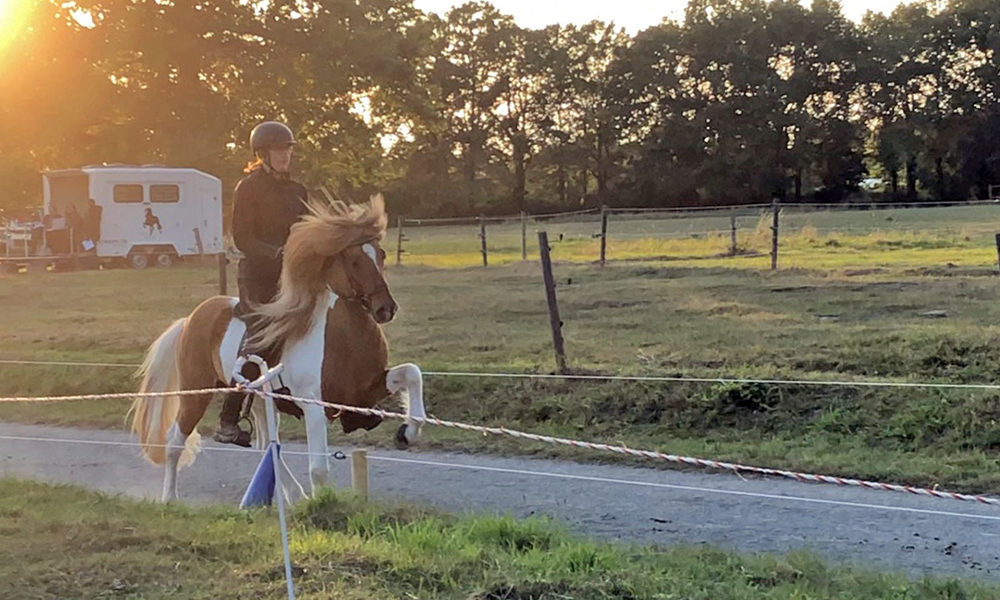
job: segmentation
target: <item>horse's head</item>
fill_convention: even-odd
[[[383,198],[376,193],[367,203],[350,205],[341,202],[309,204],[309,213],[292,227],[284,251],[280,290],[274,301],[257,307],[256,312],[265,319],[262,328],[250,343],[266,347],[304,336],[312,324],[317,305],[330,289],[342,299],[358,301],[377,323],[383,324],[392,320],[397,309],[383,275],[385,253],[379,243],[384,238],[388,221]]]
[[[398,307],[390,291],[384,276],[384,264],[386,253],[381,247],[377,238],[350,246],[330,259],[328,274],[328,282],[330,289],[342,299],[357,301],[365,308],[377,323],[382,324],[388,323],[394,318]]]

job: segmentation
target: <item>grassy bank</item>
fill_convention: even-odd
[[[365,505],[348,496],[328,493],[295,508],[290,536],[297,591],[301,599],[345,599],[446,598],[484,600],[631,599],[678,598],[728,600],[808,598],[816,600],[880,599],[909,600],[960,598],[970,600],[1000,597],[1000,589],[945,579],[908,580],[902,577],[830,567],[809,554],[745,557],[704,548],[639,548],[578,540],[542,520],[518,522],[508,518],[455,518],[408,508]],[[268,511],[240,512],[230,509],[196,509],[115,499],[66,486],[54,486],[0,478],[0,597],[9,600],[52,600],[64,598],[212,599],[284,597],[280,540],[275,515]]]

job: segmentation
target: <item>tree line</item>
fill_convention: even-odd
[[[293,127],[300,139],[295,175],[310,186],[348,200],[383,190],[394,214],[409,216],[501,214],[613,206],[700,206],[768,201],[837,202],[875,198],[886,203],[987,198],[990,185],[1000,184],[1000,4],[994,0],[927,0],[899,6],[889,15],[868,13],[859,24],[845,18],[837,1],[690,0],[681,22],[667,20],[634,35],[603,21],[527,30],[486,2],[469,2],[441,16],[421,12],[408,0],[307,0],[248,3],[237,0],[36,0],[19,19],[15,36],[0,51],[0,208],[39,205],[42,170],[113,162],[196,167],[221,177],[230,191],[248,160],[247,133],[260,120],[281,119]]]

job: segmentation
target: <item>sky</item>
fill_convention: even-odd
[[[656,24],[665,16],[678,20],[682,18],[688,0],[491,0],[491,4],[503,13],[511,15],[521,27],[538,28],[557,23],[564,24],[572,23],[581,24],[597,19],[615,23],[631,34]],[[889,14],[899,3],[909,3],[910,0],[841,0],[844,15],[857,22],[867,10]],[[463,4],[466,0],[415,0],[414,5],[421,10],[443,14],[454,6]],[[801,0],[804,6],[811,4],[811,0]]]

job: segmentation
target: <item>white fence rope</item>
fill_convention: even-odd
[[[83,367],[133,368],[138,368],[142,365],[138,363],[122,363],[100,362],[54,361],[42,361],[11,359],[0,359],[0,364],[34,366],[60,366]]]
[[[610,214],[627,214],[631,213],[640,214],[658,213],[669,214],[698,214],[724,212],[740,210],[758,210],[769,209],[773,206],[769,204],[757,203],[759,204],[732,205],[691,207],[638,207],[634,208],[624,207],[609,207],[606,211]]]
[[[0,403],[29,402],[50,402],[96,400],[119,399],[134,399],[142,397],[160,397],[200,395],[220,392],[249,391],[239,387],[231,387],[229,388],[207,388],[191,390],[164,392],[148,392],[144,393],[132,392],[97,394],[87,394],[56,396],[24,397],[0,397]]]
[[[963,384],[932,382],[905,382],[858,380],[829,380],[769,379],[714,377],[668,376],[585,375],[571,374],[520,373],[456,371],[423,371],[423,375],[435,377],[493,378],[555,380],[691,383],[786,385],[846,387],[909,388],[949,389],[992,391],[1000,390],[1000,384]],[[32,366],[70,366],[120,368],[138,368],[139,364],[121,363],[101,363],[0,359],[0,364]],[[215,388],[184,393],[227,392],[232,388]],[[54,400],[97,399],[90,397],[53,397]],[[137,398],[137,393],[120,393],[118,397]],[[17,401],[31,401],[37,398],[25,397]],[[165,393],[161,395],[171,395],[174,393]]]
[[[904,205],[888,204],[857,204],[811,203],[791,202],[778,204],[779,209],[805,209],[801,212],[863,212],[904,211],[914,209],[968,207],[999,204],[991,199],[972,201],[921,202],[908,203]],[[774,206],[768,203],[681,207],[606,207],[607,214],[706,214],[744,210],[769,210]],[[476,224],[480,222],[517,221],[522,217],[518,214],[508,215],[453,217],[403,218],[404,225],[438,224]],[[600,213],[600,207],[573,211],[537,214],[525,213],[525,219],[548,219]]]
[[[514,215],[509,215],[474,217],[412,218],[406,218],[402,220],[403,225],[436,225],[459,224],[478,224],[482,222],[489,223],[520,221],[522,217],[519,213]],[[591,208],[582,210],[552,213],[534,214],[525,213],[524,218],[528,220],[551,219],[600,213],[600,208]]]
[[[812,380],[729,378],[675,377],[667,376],[634,376],[551,374],[458,372],[440,372],[426,371],[423,375],[481,378],[548,379],[604,381],[699,383],[744,384],[832,386],[845,387],[882,387],[948,389],[983,390],[1000,390],[1000,384],[961,384],[913,382]]]
[[[473,470],[540,477],[569,479],[574,480],[679,490],[703,493],[821,504],[870,509],[953,517],[960,517],[990,521],[1000,521],[1000,516],[985,515],[873,504],[786,495],[702,487],[623,479],[529,470],[411,459],[374,455],[369,455],[367,460],[469,470]]]
[[[131,442],[104,440],[91,440],[34,436],[0,435],[0,440],[46,443],[59,443],[101,446],[143,448],[170,448],[170,444],[141,444],[137,442]],[[217,452],[240,453],[254,456],[259,458],[262,449],[224,446],[203,446],[199,448],[198,453],[205,452]],[[296,451],[282,449],[280,454],[292,456],[312,456],[309,451]],[[340,451],[330,452],[330,457],[336,460],[347,460],[347,455]]]

